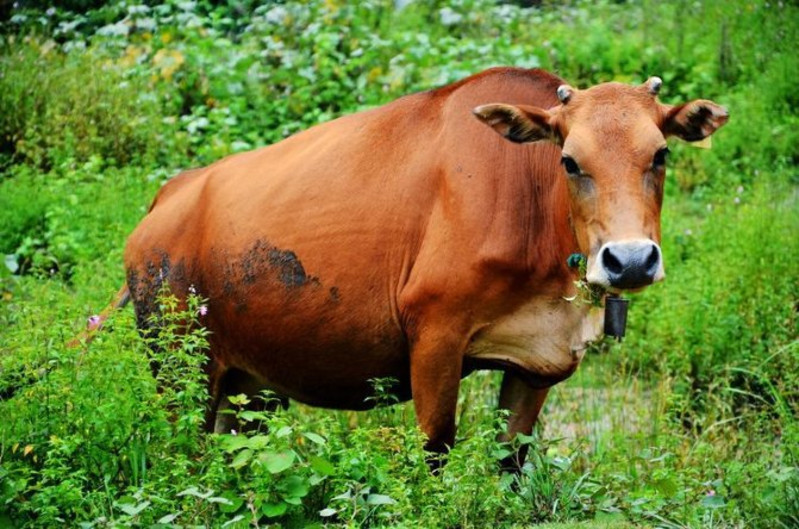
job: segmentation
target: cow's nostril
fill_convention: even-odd
[[[612,252],[609,248],[605,248],[602,254],[602,263],[605,269],[609,272],[616,274],[621,274],[624,268],[621,262]]]
[[[653,275],[656,271],[659,265],[660,261],[660,257],[659,252],[656,245],[652,245],[649,255],[645,262],[645,269]]]

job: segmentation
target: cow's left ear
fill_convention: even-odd
[[[673,107],[666,107],[662,129],[665,136],[673,135],[690,142],[699,141],[711,135],[728,121],[729,113],[725,108],[709,100],[696,100],[685,104]]]
[[[526,143],[547,140],[559,142],[558,136],[552,124],[553,116],[549,111],[535,107],[520,105],[496,104],[488,104],[474,108],[473,113],[477,118],[494,129],[501,135],[513,142],[520,143]]]

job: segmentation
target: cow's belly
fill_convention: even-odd
[[[579,364],[589,343],[600,336],[603,309],[578,306],[563,299],[549,300],[537,299],[522,306],[513,313],[500,319],[479,331],[473,338],[465,356],[482,364],[489,363],[514,367],[526,374],[537,385],[548,385],[566,378],[573,373]]]
[[[390,378],[396,381],[395,391],[405,395],[409,376],[407,348],[404,335],[392,318],[386,303],[378,295],[367,298],[351,286],[338,283],[338,295],[331,298],[329,285],[320,279],[318,284],[306,284],[287,288],[278,282],[253,283],[251,292],[238,297],[235,288],[231,296],[210,294],[208,317],[212,354],[221,368],[246,372],[264,389],[270,389],[282,395],[307,404],[331,408],[364,409],[373,405],[373,379]]]

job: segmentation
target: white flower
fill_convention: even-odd
[[[439,12],[441,23],[446,26],[455,25],[463,20],[463,15],[460,14],[448,7],[444,7]]]

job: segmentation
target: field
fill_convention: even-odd
[[[319,0],[256,3],[243,0],[143,4],[70,0],[53,9],[27,1],[12,9],[0,6],[0,308],[0,527],[455,527],[630,528],[799,528],[799,244],[799,9],[795,2],[563,1],[528,8],[487,0],[412,2]],[[178,317],[158,339],[170,349],[156,382],[148,366],[148,346],[137,333],[131,308],[117,312],[94,341],[72,349],[66,345],[123,285],[123,244],[161,185],[183,168],[205,165],[231,153],[266,145],[321,122],[462,78],[496,64],[546,68],[580,88],[610,80],[639,84],[653,74],[663,78],[662,100],[670,104],[697,98],[712,99],[730,109],[730,123],[714,136],[711,150],[671,141],[662,240],[668,279],[632,298],[626,340],[596,345],[575,375],[552,390],[535,435],[516,440],[532,447],[520,476],[499,473],[497,462],[513,448],[496,442],[504,420],[496,410],[499,373],[476,373],[465,380],[460,393],[458,440],[440,476],[429,473],[411,404],[394,405],[376,380],[377,398],[388,404],[369,412],[336,412],[294,404],[273,414],[240,411],[241,433],[204,435],[203,330],[180,333]],[[192,300],[189,318],[203,300]]]

